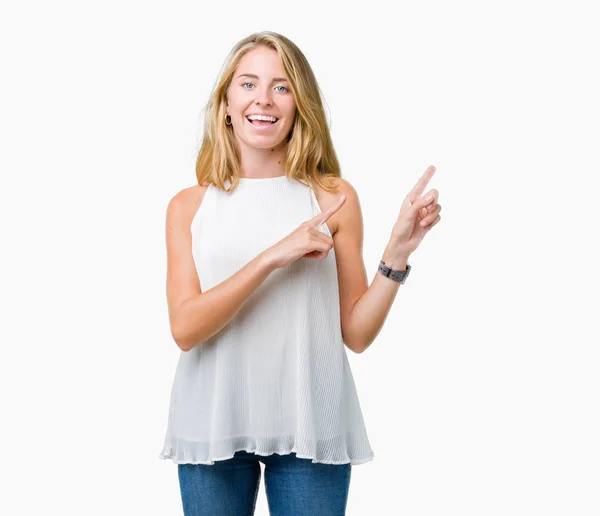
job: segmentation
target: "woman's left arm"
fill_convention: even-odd
[[[347,196],[344,205],[337,213],[336,230],[333,236],[338,276],[342,335],[345,345],[357,354],[366,350],[379,334],[401,284],[384,276],[377,271],[378,264],[374,267],[376,272],[372,284],[368,286],[365,267],[362,255],[363,245],[363,223],[361,207],[356,191],[346,180],[340,180],[340,194]],[[424,196],[420,195],[436,168],[429,167],[425,173],[404,200],[397,222],[394,226],[390,240],[381,258],[385,264],[396,270],[404,270],[410,255],[420,243],[425,235],[441,218],[439,214],[441,207],[437,202],[439,195],[437,190],[431,190]],[[421,221],[426,222],[423,227]]]

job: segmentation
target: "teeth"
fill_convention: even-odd
[[[276,118],[271,116],[253,115],[249,115],[247,118],[250,120],[258,120],[275,122],[278,119]]]

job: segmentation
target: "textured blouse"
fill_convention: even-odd
[[[238,313],[215,335],[179,356],[171,391],[166,435],[159,459],[170,459],[176,463],[209,464],[232,457],[236,451],[243,450],[261,455],[296,453],[297,457],[328,464],[359,464],[372,460],[374,456],[368,439],[359,401],[341,332],[339,291],[335,252],[332,247],[326,259],[299,258],[288,266],[274,270],[251,295]],[[237,189],[229,194],[210,184],[191,223],[192,253],[203,293],[225,281],[262,252],[289,234],[302,223],[321,212],[313,190],[298,181],[280,176],[272,178],[241,178]],[[332,236],[325,222],[318,230]],[[212,317],[208,306],[205,317]]]

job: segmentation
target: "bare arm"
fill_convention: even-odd
[[[334,236],[334,243],[339,283],[342,333],[345,344],[356,353],[362,353],[372,344],[382,328],[399,290],[401,284],[384,276],[376,271],[370,285],[367,284],[367,276],[362,256],[363,236],[363,222],[360,204],[356,191],[346,180],[340,180],[341,193],[348,199],[344,208],[339,211],[337,218],[337,230]],[[396,270],[406,270],[409,254],[399,249],[390,240],[382,255],[384,263]],[[440,220],[439,212],[442,207],[436,202],[437,194],[433,190],[434,200],[430,203],[431,209],[426,208],[426,196],[416,197],[414,202],[422,206],[417,221],[424,220],[428,223],[427,231]]]
[[[400,284],[377,273],[369,287],[363,256],[363,219],[358,193],[347,180],[340,180],[339,184],[341,191],[347,198],[346,204],[337,214],[337,230],[333,236],[338,274],[340,297],[340,309],[343,340],[347,347],[356,353],[361,353],[369,347],[382,328],[398,291]],[[405,260],[398,259],[390,262],[387,249],[383,256],[385,263],[390,263],[396,270],[405,268]]]
[[[192,253],[191,221],[199,206],[199,198],[198,187],[191,187],[183,190],[174,196],[167,207],[166,224],[167,270],[167,296],[171,333],[178,347],[183,351],[188,351],[211,337],[221,330],[239,311],[259,285],[276,269],[267,259],[264,253],[260,254],[229,278],[206,292],[202,292]]]

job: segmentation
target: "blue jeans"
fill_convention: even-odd
[[[295,453],[283,455],[275,454],[264,456],[244,451],[237,451],[232,459],[215,461],[213,465],[199,464],[178,464],[178,475],[184,514],[186,516],[253,516],[257,498],[261,474],[260,462],[264,463],[265,487],[270,516],[341,516],[345,514],[351,475],[351,464],[334,464],[312,463],[311,459],[297,458]]]

